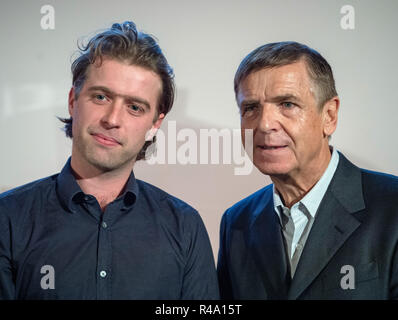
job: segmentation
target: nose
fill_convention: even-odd
[[[106,129],[117,128],[121,127],[123,108],[122,103],[113,100],[112,104],[111,104],[107,107],[105,112],[101,119],[101,123],[103,124]]]
[[[270,133],[274,131],[278,131],[280,127],[279,117],[279,113],[277,108],[278,107],[272,104],[266,103],[262,106],[261,111],[261,113],[258,119],[257,129],[264,133]]]

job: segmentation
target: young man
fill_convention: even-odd
[[[133,22],[113,24],[111,28],[95,36],[81,50],[81,55],[72,63],[73,85],[69,94],[69,119],[63,119],[67,136],[72,138],[72,155],[60,173],[10,191],[0,196],[0,298],[5,299],[218,299],[218,288],[215,267],[209,239],[200,215],[189,205],[159,189],[135,178],[133,172],[134,162],[144,158],[146,149],[152,142],[165,116],[171,109],[174,98],[173,72],[155,40],[149,35],[137,31]]]

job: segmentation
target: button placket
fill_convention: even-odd
[[[104,213],[101,212],[101,220],[99,223],[98,256],[98,261],[97,270],[99,270],[99,280],[97,283],[97,297],[101,300],[105,299],[109,299],[111,294],[109,291],[110,287],[111,275],[111,242],[109,226],[109,222],[103,221]],[[106,213],[105,216],[108,214],[110,213]]]

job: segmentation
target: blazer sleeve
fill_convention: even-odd
[[[228,248],[227,239],[227,212],[225,212],[221,220],[220,229],[220,235],[219,248],[217,269],[220,292],[221,299],[226,300],[232,300],[233,298],[232,286],[228,268],[228,262],[227,246]]]
[[[0,207],[0,300],[11,300],[15,299],[15,284],[13,274],[12,262],[11,243],[11,235],[10,224],[6,216],[4,208]]]
[[[392,266],[390,284],[390,299],[398,300],[398,244],[396,244],[392,260]]]

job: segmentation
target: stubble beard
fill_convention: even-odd
[[[78,136],[73,138],[73,142],[76,146],[76,149],[80,154],[83,159],[92,166],[99,170],[103,172],[109,172],[117,170],[127,166],[132,166],[135,161],[137,154],[130,150],[121,149],[121,147],[116,147],[117,150],[106,150],[106,147],[102,148],[99,146],[95,146],[93,141],[86,141],[92,137],[88,137],[87,139],[80,137],[82,136]]]

